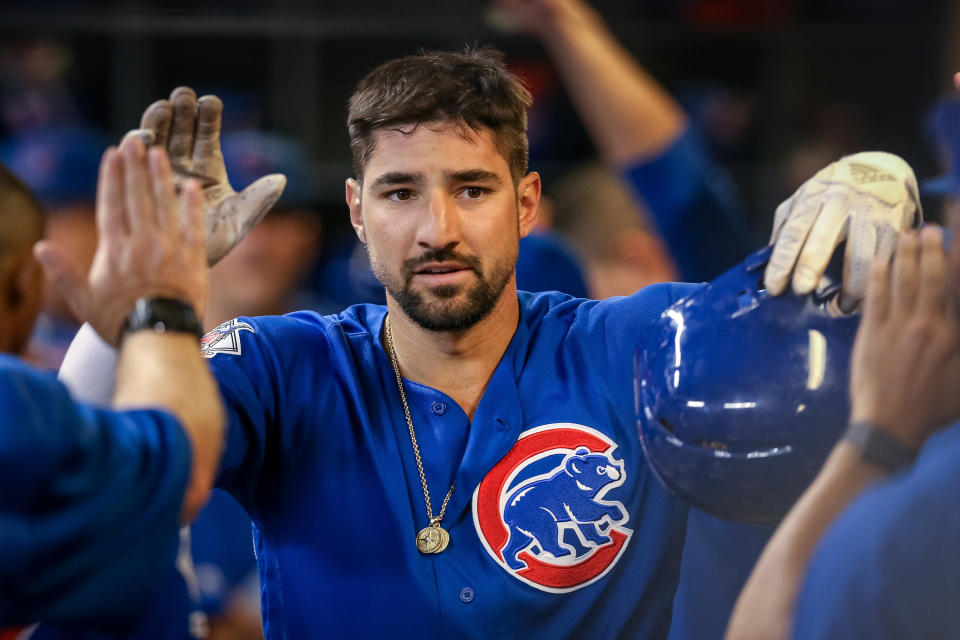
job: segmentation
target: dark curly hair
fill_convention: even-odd
[[[355,174],[358,180],[362,180],[365,168],[374,150],[376,129],[395,125],[434,122],[448,122],[461,127],[466,138],[483,128],[490,129],[498,150],[508,162],[514,183],[527,173],[529,148],[526,132],[528,110],[532,103],[532,97],[520,80],[506,69],[501,52],[488,47],[466,49],[462,52],[425,52],[392,60],[377,67],[361,80],[350,100],[347,121]]]

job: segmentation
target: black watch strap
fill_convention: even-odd
[[[185,301],[176,299],[158,297],[156,298],[141,298],[136,301],[133,310],[129,313],[124,329],[124,333],[148,329],[160,333],[172,332],[193,334],[199,338],[203,333],[199,320],[192,306]]]
[[[893,472],[913,463],[917,456],[918,452],[904,444],[895,437],[871,423],[865,422],[857,422],[849,425],[843,437],[844,440],[856,445],[863,460],[882,468],[887,471]]]

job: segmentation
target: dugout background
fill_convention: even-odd
[[[223,96],[229,127],[264,127],[297,137],[316,151],[323,199],[338,217],[342,215],[342,181],[351,171],[344,121],[346,100],[355,82],[378,62],[422,48],[459,48],[468,43],[492,43],[507,52],[509,62],[538,86],[538,108],[549,135],[534,135],[533,168],[543,172],[547,186],[567,169],[593,152],[537,41],[525,34],[506,34],[491,28],[488,3],[468,0],[309,2],[304,0],[199,2],[146,0],[7,2],[0,3],[0,105],[19,99],[16,71],[26,49],[39,41],[56,44],[68,57],[63,79],[82,119],[117,136],[137,124],[142,108],[180,83]],[[960,3],[937,0],[596,0],[595,5],[618,37],[683,103],[706,132],[719,159],[737,179],[759,228],[766,228],[774,206],[790,193],[790,169],[807,148],[846,152],[881,148],[904,156],[922,179],[937,172],[935,153],[924,135],[924,112],[934,99],[950,91],[949,75],[960,63],[952,35],[960,33]],[[10,132],[10,122],[0,123],[0,137]]]

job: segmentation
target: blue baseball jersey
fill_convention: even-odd
[[[822,539],[813,556],[796,608],[793,637],[801,640],[864,638],[883,640],[922,638],[929,640],[956,638],[960,627],[960,511],[957,507],[957,489],[960,484],[960,425],[931,438],[914,467],[863,493],[837,520]]]
[[[696,289],[693,285],[653,285],[629,297],[590,302],[556,293],[519,295],[521,313],[517,331],[492,376],[471,421],[445,393],[405,380],[405,388],[435,513],[452,483],[455,487],[443,520],[451,545],[438,555],[422,555],[415,546],[416,532],[427,524],[423,494],[394,373],[380,339],[386,308],[359,304],[334,317],[304,311],[280,317],[240,318],[217,328],[202,341],[226,403],[230,425],[218,484],[234,495],[252,517],[262,588],[262,608],[266,637],[378,637],[401,629],[408,638],[420,633],[483,638],[621,637],[664,638],[668,632],[688,509],[659,484],[644,461],[636,428],[633,391],[633,354],[646,326],[676,300]]]
[[[147,410],[116,412],[76,404],[53,374],[36,370],[11,356],[0,355],[0,406],[4,407],[0,434],[0,578],[0,626],[50,621],[84,624],[122,623],[136,619],[175,556],[177,523],[190,468],[190,445],[179,423],[166,412]]]

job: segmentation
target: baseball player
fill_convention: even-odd
[[[187,183],[178,199],[174,193],[170,167],[163,149],[147,150],[133,139],[119,150],[109,149],[102,160],[97,207],[100,242],[89,281],[79,277],[59,246],[41,241],[31,256],[31,246],[42,236],[43,214],[25,186],[0,166],[0,198],[3,304],[1,311],[0,397],[4,411],[0,450],[0,627],[48,621],[95,625],[116,624],[135,619],[159,575],[172,563],[178,518],[190,519],[204,502],[218,464],[224,417],[212,378],[196,352],[199,328],[194,309],[202,309],[207,282],[201,192],[195,180]],[[55,276],[78,316],[96,324],[120,348],[119,381],[112,411],[78,405],[53,375],[31,368],[16,356],[25,345],[41,297],[40,266]]]
[[[666,637],[679,568],[688,508],[659,485],[644,462],[633,415],[632,355],[644,326],[696,285],[655,285],[630,296],[598,301],[516,291],[514,275],[518,241],[534,226],[541,179],[527,168],[525,118],[530,96],[489,49],[455,53],[429,53],[388,61],[364,77],[351,99],[348,120],[355,174],[344,186],[351,223],[370,254],[374,271],[386,290],[387,305],[357,305],[331,317],[303,311],[279,317],[236,318],[207,335],[202,344],[226,404],[229,428],[217,484],[235,496],[253,518],[267,638],[342,635],[361,637],[444,635],[460,637]],[[820,195],[862,197],[847,185],[848,163],[840,162],[780,210],[770,281],[783,290],[799,256],[800,290],[834,251],[840,233],[825,239],[809,209]],[[208,139],[219,127],[219,110],[182,87],[146,110],[140,133],[170,147],[172,157],[197,158],[192,132],[203,133],[219,188],[227,184]],[[901,229],[915,223],[912,173],[900,159],[877,153],[858,160],[890,179],[889,190],[869,198],[871,218],[850,223]],[[87,333],[79,337],[62,373],[82,393],[85,382],[70,374],[98,357]]]

